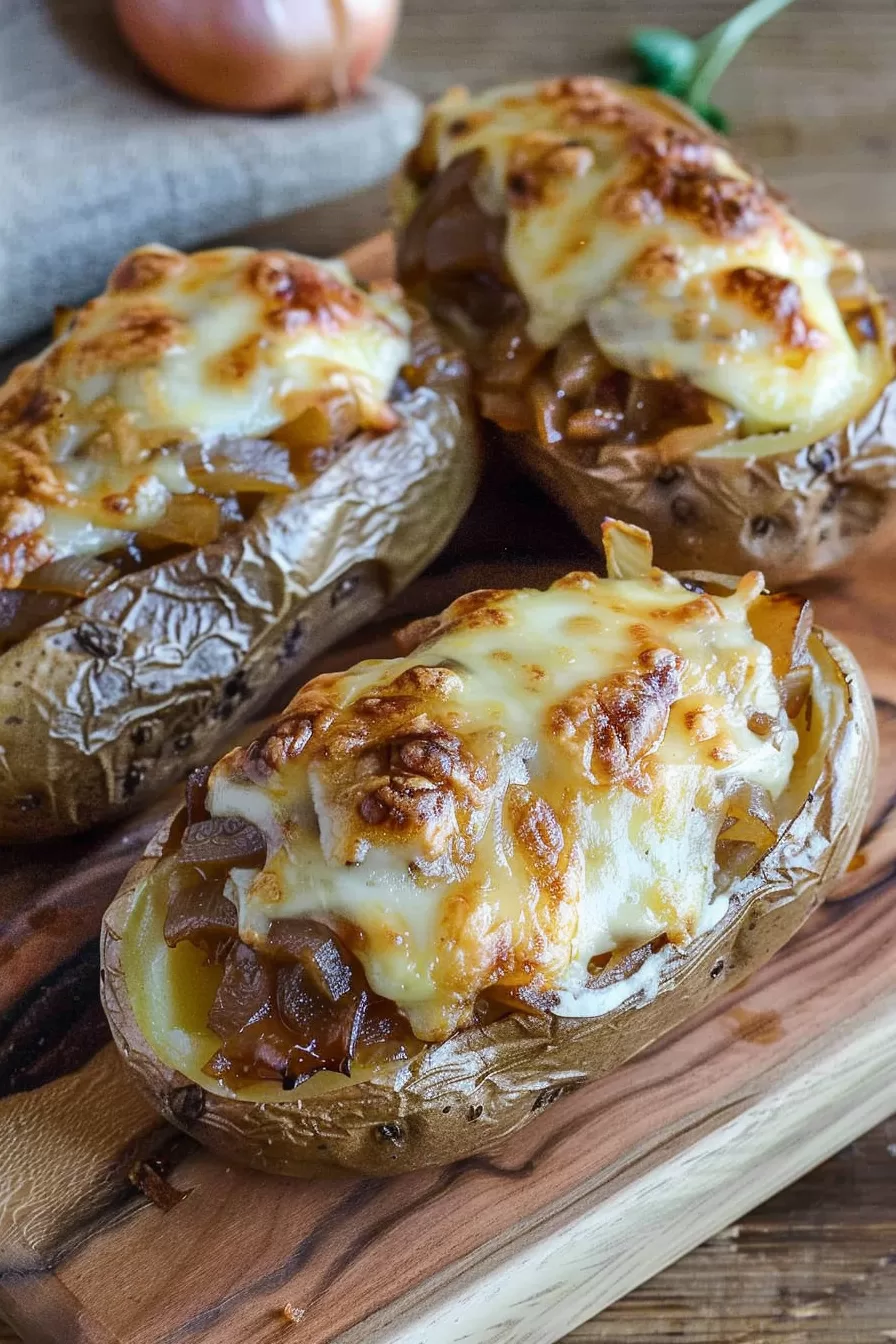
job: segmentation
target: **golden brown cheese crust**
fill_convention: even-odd
[[[786,782],[796,738],[783,711],[768,649],[755,638],[745,614],[762,583],[752,574],[727,601],[692,593],[657,569],[635,583],[572,573],[546,592],[493,590],[469,594],[402,634],[404,658],[317,677],[296,696],[283,717],[255,742],[230,754],[211,772],[209,804],[213,816],[241,815],[262,826],[269,840],[265,866],[242,894],[241,937],[263,947],[267,920],[303,913],[330,923],[365,966],[374,990],[399,1003],[420,1039],[437,1040],[471,1017],[477,994],[490,985],[541,994],[564,990],[566,975],[585,977],[591,957],[663,937],[675,943],[693,936],[713,890],[713,849],[727,793],[741,778],[759,781],[776,795]]]
[[[605,213],[628,222],[648,222],[660,213],[674,215],[695,225],[710,238],[743,239],[770,222],[774,213],[767,186],[757,177],[733,178],[720,171],[708,137],[682,125],[670,125],[670,107],[633,88],[624,99],[614,87],[599,78],[580,77],[553,81],[540,87],[539,99],[558,108],[560,122],[571,131],[586,127],[615,131],[626,136],[629,166],[624,178],[603,196]],[[580,175],[592,164],[582,154],[561,151],[548,155],[548,172]],[[583,147],[565,142],[564,150],[580,152]]]
[[[782,349],[798,352],[823,346],[826,341],[825,334],[812,327],[804,312],[799,287],[792,282],[769,274],[754,267],[739,267],[728,272],[720,281],[721,292],[727,297],[736,299],[757,316],[777,329]]]
[[[422,141],[410,159],[397,202],[410,239],[403,258],[412,284],[428,269],[436,297],[443,282],[446,313],[464,308],[463,272],[477,281],[497,238],[502,255],[492,279],[509,286],[523,302],[528,338],[540,349],[553,349],[578,323],[587,322],[595,343],[611,364],[637,377],[685,379],[744,416],[745,434],[810,424],[825,428],[842,407],[843,423],[870,406],[893,372],[879,300],[855,251],[804,226],[756,174],[739,162],[729,146],[667,98],[608,80],[585,77],[511,86],[471,97],[454,91],[429,110]],[[458,208],[464,175],[482,216],[477,249]],[[474,296],[466,317],[477,323]],[[862,323],[853,321],[856,296]]]
[[[718,143],[704,127],[700,132],[683,119],[676,121],[672,104],[636,87],[624,90],[599,77],[574,77],[548,81],[534,87],[533,100],[552,109],[557,130],[522,131],[513,141],[508,162],[507,195],[516,206],[543,204],[551,192],[563,191],[563,180],[582,176],[595,165],[595,149],[575,139],[576,131],[598,129],[624,141],[628,167],[623,178],[603,195],[602,212],[627,222],[644,222],[668,212],[699,227],[710,238],[743,239],[769,223],[774,214],[773,198],[762,180],[749,174],[737,179],[720,171],[713,146]],[[450,103],[445,133],[458,141],[500,119],[502,111],[525,110],[530,98],[509,94],[496,109],[482,108],[450,119]],[[424,186],[437,171],[436,142],[440,127],[439,107],[431,115],[422,142],[409,161],[409,172],[417,183]]]
[[[290,768],[300,763],[313,771],[329,818],[329,861],[351,867],[360,864],[370,849],[394,848],[408,855],[412,870],[425,882],[443,881],[447,889],[440,916],[439,980],[442,994],[456,1001],[441,1020],[452,1028],[470,1011],[470,984],[500,983],[538,988],[538,969],[532,949],[568,946],[575,918],[564,879],[571,849],[560,820],[546,800],[524,786],[501,787],[501,733],[464,729],[462,717],[445,702],[459,681],[450,669],[419,665],[340,710],[338,677],[318,677],[293,701],[288,715],[260,742],[227,758],[229,777],[268,784],[275,774],[288,781]],[[496,803],[501,809],[532,883],[521,912],[521,936],[515,937],[503,921],[482,930],[474,946],[469,939],[470,908],[487,873],[476,844]],[[332,914],[329,920],[355,955],[377,955],[403,936]],[[253,896],[275,904],[286,899],[282,879],[267,870],[254,880]],[[440,1035],[440,1027],[416,1019],[419,1035]]]
[[[340,707],[340,678],[329,673],[314,680],[293,700],[288,713],[265,736],[229,758],[229,772],[261,784],[302,757],[313,758],[320,769],[328,797],[343,803],[334,853],[339,863],[357,863],[369,846],[400,838],[417,846],[424,863],[442,859],[449,866],[471,862],[470,838],[475,818],[487,801],[486,790],[495,780],[497,760],[480,733],[473,739],[456,730],[457,714],[443,704],[458,687],[458,675],[443,667],[414,666],[344,709]]]
[[[113,272],[106,293],[76,310],[62,337],[40,358],[19,366],[0,390],[0,435],[51,463],[70,416],[73,396],[66,385],[91,377],[151,365],[189,336],[188,322],[146,298],[148,293],[189,269],[190,279],[182,289],[196,292],[230,272],[229,249],[191,256],[148,247],[126,257]],[[313,324],[334,335],[371,315],[363,293],[305,258],[281,252],[252,253],[237,275],[235,284],[257,302],[259,331],[240,341],[211,363],[216,382],[238,382],[244,379],[248,348],[263,349],[265,332],[278,333]],[[116,430],[121,408],[111,405],[98,407],[99,428],[108,430],[120,452],[121,444]],[[133,303],[118,304],[107,328],[93,334],[95,319],[109,307],[109,298],[137,294]],[[173,424],[144,434],[144,447],[154,449],[164,437],[189,431],[189,427]]]
[[[602,683],[586,682],[549,711],[548,726],[550,733],[570,754],[582,776],[595,785],[625,781],[630,787],[648,787],[643,762],[665,735],[671,706],[681,695],[681,671],[684,661],[669,649],[648,645],[638,654],[638,665],[635,670],[614,674]],[[644,634],[649,642],[650,632],[644,627]],[[635,628],[636,637],[641,638],[641,631]]]
[[[386,402],[396,374],[407,355],[408,318],[396,286],[367,295],[339,264],[320,263],[288,252],[227,248],[187,255],[153,244],[126,256],[114,269],[104,292],[69,315],[57,339],[42,355],[16,368],[0,391],[0,588],[15,586],[29,569],[72,545],[102,553],[102,528],[111,529],[110,548],[121,544],[119,529],[140,530],[139,492],[150,478],[129,469],[151,464],[154,477],[161,459],[217,437],[269,434],[332,398],[356,397],[360,428],[393,429],[397,420]],[[189,484],[170,461],[163,464],[165,490],[190,492]],[[23,501],[30,505],[31,539],[23,540]],[[100,530],[86,539],[72,532],[80,521]],[[166,491],[158,489],[152,503],[157,514]]]

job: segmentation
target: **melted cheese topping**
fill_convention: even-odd
[[[702,135],[683,109],[651,92],[594,77],[500,88],[473,98],[455,90],[429,111],[424,137],[411,163],[421,181],[474,151],[482,156],[473,187],[484,211],[506,218],[504,260],[514,284],[528,305],[528,331],[536,344],[549,349],[574,325],[586,320],[597,344],[615,366],[642,377],[683,377],[742,412],[748,433],[801,426],[831,432],[868,407],[894,373],[880,304],[858,253],[802,224],[707,130]],[[868,305],[865,334],[848,331],[841,308],[857,300]]]
[[[131,252],[115,269],[104,292],[71,315],[64,330],[44,353],[15,371],[0,392],[0,587],[14,585],[30,567],[54,556],[105,551],[162,518],[172,494],[193,491],[182,462],[183,447],[224,437],[264,437],[332,397],[353,397],[361,427],[388,428],[394,421],[385,405],[399,368],[408,359],[410,319],[396,288],[363,293],[341,263],[318,261],[288,253],[226,248],[186,255],[157,244]]]
[[[714,921],[725,907],[714,852],[729,795],[746,781],[779,798],[790,778],[798,739],[782,707],[769,649],[753,636],[746,610],[761,588],[761,576],[750,575],[729,598],[699,597],[656,568],[638,579],[573,574],[546,590],[473,593],[415,632],[421,644],[402,659],[372,661],[309,682],[265,739],[230,754],[212,772],[208,802],[212,815],[247,817],[266,834],[269,852],[262,872],[237,871],[230,884],[244,941],[263,945],[271,920],[306,915],[329,924],[361,960],[373,989],[401,1006],[421,1040],[440,1040],[471,1018],[477,997],[487,986],[533,986],[552,994],[555,1013],[596,1014],[606,997],[588,970],[592,959],[664,938],[680,946]]]

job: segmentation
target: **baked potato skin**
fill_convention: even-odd
[[[533,434],[490,430],[515,460],[561,505],[593,545],[600,546],[602,520],[615,515],[652,533],[657,564],[671,570],[692,568],[737,574],[759,567],[773,590],[786,588],[840,565],[875,531],[888,509],[896,486],[896,383],[890,384],[870,412],[823,440],[786,453],[729,459],[697,453],[665,464],[651,445],[605,444],[594,462],[568,442],[545,448]]]
[[[591,442],[542,442],[534,431],[516,432],[490,422],[490,442],[500,445],[565,511],[590,542],[599,545],[601,520],[610,515],[647,529],[653,537],[656,562],[666,569],[701,568],[736,574],[760,567],[773,590],[788,587],[840,566],[878,528],[896,491],[896,382],[882,379],[854,417],[826,437],[799,446],[723,458],[698,451],[665,459],[661,443]],[[478,325],[468,310],[462,323],[455,320],[465,302],[422,264],[428,244],[418,230],[431,231],[431,249],[452,252],[438,237],[441,222],[449,239],[458,228],[457,208],[442,221],[427,198],[451,169],[435,170],[433,143],[439,116],[470,122],[475,132],[483,95],[453,97],[451,92],[429,112],[421,139],[393,184],[393,213],[398,239],[398,275],[404,286],[443,320],[475,351],[468,332]],[[559,82],[583,86],[582,127],[590,124],[589,98],[622,93],[622,112],[636,107],[655,119],[657,143],[664,141],[660,127],[675,126],[691,138],[696,163],[702,148],[723,150],[750,175],[764,197],[786,207],[786,198],[765,182],[761,168],[744,157],[727,137],[715,133],[678,100],[653,91],[586,77]],[[892,374],[896,331],[886,303],[874,294],[876,340]],[[544,269],[563,294],[562,269],[568,254],[559,246]],[[743,234],[737,233],[745,266],[750,267],[750,223],[742,216]],[[712,178],[704,178],[697,197],[712,198]],[[486,248],[505,248],[503,233],[488,237]],[[421,186],[418,157],[434,176]],[[492,201],[483,221],[500,208]],[[608,119],[604,128],[609,136],[615,123]],[[735,246],[730,263],[740,264]],[[524,85],[520,106],[530,95]],[[653,201],[661,219],[664,207]],[[578,123],[573,105],[571,127]],[[640,215],[636,199],[631,214]],[[514,289],[510,273],[503,280]]]
[[[89,828],[141,807],[195,765],[215,759],[240,722],[252,718],[317,651],[365,621],[441,549],[471,502],[479,473],[478,437],[465,376],[452,376],[418,389],[395,406],[402,423],[384,436],[358,436],[303,492],[265,499],[249,522],[217,542],[116,582],[0,655],[0,843],[37,841]]]
[[[569,1019],[511,1014],[488,1026],[461,1031],[441,1045],[425,1048],[411,1061],[397,1087],[367,1081],[321,1097],[253,1104],[223,1097],[202,1088],[155,1057],[132,1010],[123,967],[122,943],[144,886],[157,862],[165,827],[107,912],[102,935],[103,1001],[117,1045],[141,1089],[167,1119],[225,1158],[275,1173],[304,1177],[355,1174],[378,1177],[458,1160],[499,1143],[563,1093],[605,1075],[712,1002],[765,963],[799,929],[845,869],[855,849],[870,798],[876,764],[877,742],[873,703],[861,673],[849,651],[826,632],[815,631],[833,660],[845,710],[834,727],[816,787],[768,855],[736,888],[725,918],[692,949],[666,964],[657,995],[643,1006],[622,1006],[598,1018]]]

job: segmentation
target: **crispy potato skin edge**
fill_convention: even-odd
[[[609,515],[643,527],[652,534],[656,563],[667,569],[705,569],[733,575],[760,568],[773,591],[783,589],[838,566],[870,537],[885,515],[896,490],[896,380],[887,386],[871,410],[828,438],[796,450],[759,457],[716,459],[699,454],[663,464],[654,446],[605,445],[593,461],[566,444],[544,448],[533,434],[506,432],[490,425],[490,434],[567,513],[590,541],[599,547],[601,522]]]
[[[225,1158],[276,1173],[296,1176],[387,1175],[459,1160],[502,1141],[562,1094],[607,1074],[662,1035],[694,1015],[767,961],[800,927],[844,871],[858,843],[870,800],[877,759],[877,735],[872,700],[863,676],[849,651],[827,632],[818,632],[837,665],[847,692],[848,710],[831,738],[819,784],[763,862],[741,882],[722,922],[666,969],[658,996],[642,1006],[622,1007],[596,1019],[540,1019],[513,1014],[487,1027],[462,1032],[440,1046],[426,1048],[413,1060],[400,1087],[365,1082],[316,1099],[255,1104],[219,1097],[201,1088],[156,1057],[132,1014],[119,948],[140,889],[158,860],[150,855],[135,866],[105,918],[102,936],[102,998],[116,1043],[137,1084],[164,1117]]]
[[[441,550],[472,501],[479,474],[479,441],[467,377],[419,389],[396,406],[403,420],[397,429],[380,437],[360,436],[304,491],[265,500],[247,524],[218,542],[118,581],[0,656],[0,843],[32,842],[80,831],[142,808],[195,765],[214,760],[234,739],[238,725],[258,716],[281,686],[285,698],[310,657],[366,621]]]

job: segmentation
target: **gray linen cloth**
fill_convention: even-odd
[[[116,34],[108,0],[0,0],[0,350],[47,323],[56,304],[77,303],[99,289],[118,256],[145,240],[189,248],[247,225],[362,188],[388,175],[416,137],[420,104],[407,90],[373,79],[365,95],[344,107],[317,114],[237,115],[204,110],[176,99],[143,74]]]

